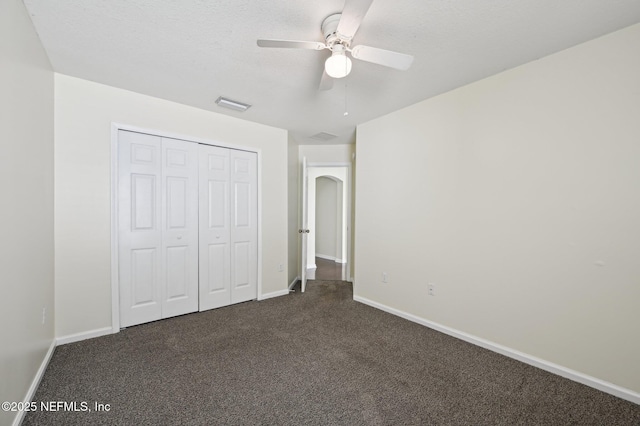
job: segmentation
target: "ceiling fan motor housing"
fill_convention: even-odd
[[[337,13],[329,16],[322,22],[321,29],[326,41],[327,46],[332,50],[334,45],[339,44],[348,48],[350,40],[342,39],[339,37],[336,31],[342,15],[341,13]]]

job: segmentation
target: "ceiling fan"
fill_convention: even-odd
[[[329,49],[332,55],[325,61],[325,68],[320,85],[321,90],[331,89],[333,82],[332,78],[343,78],[351,72],[352,64],[346,53],[350,53],[352,58],[381,65],[399,70],[407,70],[413,62],[413,56],[405,54],[368,46],[360,45],[351,47],[351,42],[371,5],[374,0],[346,0],[343,12],[330,15],[322,22],[321,29],[326,42],[284,40],[274,39],[257,39],[258,46],[268,48],[286,48],[320,50]]]

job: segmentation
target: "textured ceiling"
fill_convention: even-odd
[[[415,55],[415,61],[409,71],[398,71],[373,64],[354,60],[352,74],[338,81],[330,91],[318,91],[326,51],[258,48],[257,38],[324,41],[319,27],[325,16],[342,11],[344,0],[305,1],[277,0],[23,0],[56,72],[57,72],[289,130],[298,143],[349,143],[354,141],[356,125],[438,94],[633,24],[640,22],[640,0],[375,0],[352,42]],[[254,105],[244,113],[219,108],[214,102],[220,95]],[[337,138],[324,142],[308,138],[320,132],[335,134]]]

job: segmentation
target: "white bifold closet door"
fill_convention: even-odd
[[[201,311],[255,299],[257,295],[257,153],[200,145],[200,228],[199,249],[200,305]]]
[[[118,170],[118,189],[120,322],[123,327],[183,314],[198,311],[198,144],[184,141],[125,131],[119,131]]]

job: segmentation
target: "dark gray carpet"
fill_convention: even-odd
[[[24,425],[202,425],[233,424],[292,425],[310,424],[377,425],[640,425],[640,406],[565,379],[353,301],[350,283],[310,281],[306,292],[260,302],[251,302],[134,327],[112,335],[57,347],[36,396],[36,401],[86,401],[91,409],[95,401],[111,405],[110,412],[32,412],[25,417]]]

